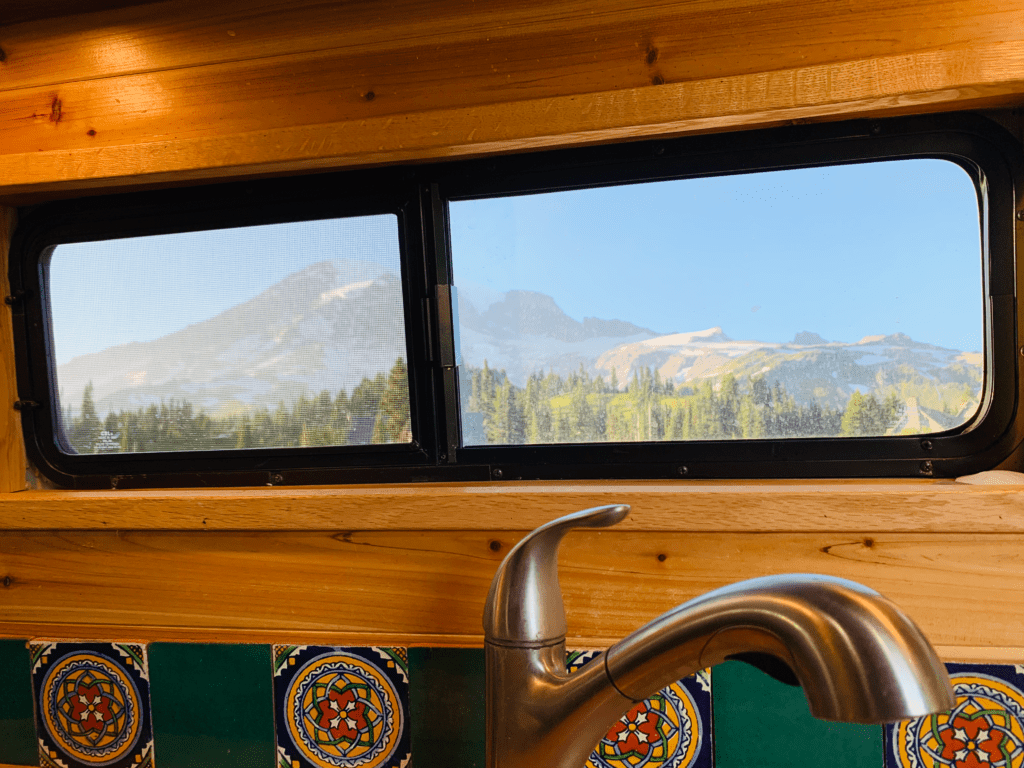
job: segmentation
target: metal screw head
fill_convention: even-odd
[[[682,465],[677,468],[677,472],[679,476],[686,476],[689,471],[688,466]]]
[[[495,468],[492,472],[492,477],[495,479],[500,479],[503,477],[503,473],[501,469],[500,469]]]
[[[1024,221],[1024,209],[1023,209],[1019,211],[1018,211],[1016,215],[1017,220],[1022,221]]]
[[[271,476],[271,484],[278,484],[283,483],[284,479],[282,474],[276,473]]]
[[[922,440],[921,445],[922,450],[933,450],[933,444],[931,440],[927,440]]]
[[[921,462],[919,470],[921,474],[930,475],[933,473],[933,463],[930,461]]]

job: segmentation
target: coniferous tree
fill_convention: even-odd
[[[405,360],[397,359],[388,376],[387,383],[379,403],[372,441],[376,444],[407,442],[411,441],[408,377]]]
[[[81,408],[80,416],[72,421],[72,431],[68,437],[72,447],[79,453],[95,453],[96,443],[102,429],[102,424],[97,414],[93,398],[93,385],[91,381],[85,387]]]

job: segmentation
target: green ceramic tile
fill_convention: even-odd
[[[717,768],[883,768],[882,730],[880,726],[841,724],[820,721],[810,715],[802,690],[782,684],[744,663],[728,662],[712,669],[715,764]]]
[[[35,734],[30,663],[25,640],[0,640],[0,763],[19,765],[37,765],[39,757]]]
[[[484,705],[484,653],[482,649],[409,648],[413,764],[418,768],[480,768],[484,763],[485,736]]]
[[[275,768],[271,647],[267,645],[231,645],[156,643],[149,646],[151,690],[156,765],[162,768]]]

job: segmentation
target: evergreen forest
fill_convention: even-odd
[[[899,420],[904,406],[895,392],[883,397],[855,392],[844,409],[797,403],[781,384],[754,376],[742,380],[730,375],[689,387],[662,380],[656,369],[639,368],[623,386],[613,372],[609,380],[590,376],[582,367],[571,375],[533,373],[522,388],[512,383],[503,370],[490,369],[485,361],[483,367],[464,366],[460,371],[464,440],[467,445],[499,445],[885,435]],[[86,387],[80,408],[62,412],[63,430],[68,448],[77,453],[120,453],[359,445],[410,442],[411,436],[407,367],[399,358],[389,372],[366,378],[351,390],[300,397],[289,406],[282,402],[273,410],[263,407],[226,416],[213,416],[185,400],[174,399],[134,410],[121,410],[99,417],[91,384]]]
[[[411,442],[407,366],[400,358],[387,374],[379,372],[373,379],[365,378],[348,393],[343,389],[332,395],[327,389],[314,396],[300,396],[290,407],[281,402],[273,411],[265,407],[229,416],[213,417],[186,400],[173,399],[133,411],[122,410],[99,417],[93,398],[93,388],[91,382],[85,389],[81,406],[77,413],[62,413],[66,444],[76,453],[100,453],[190,451],[260,448],[334,446]]]
[[[718,380],[706,380],[693,388],[662,380],[656,369],[639,368],[623,387],[613,371],[610,379],[589,376],[583,368],[565,378],[553,373],[531,375],[523,389],[511,383],[504,372],[489,368],[485,360],[483,368],[469,368],[462,376],[464,440],[467,444],[512,444],[704,440],[884,435],[899,420],[904,406],[895,393],[881,399],[855,391],[844,410],[824,407],[816,403],[798,404],[779,382],[771,384],[762,376],[740,380],[729,374]]]

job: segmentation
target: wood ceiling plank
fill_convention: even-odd
[[[0,68],[0,90],[59,85],[63,83],[332,50],[349,55],[370,56],[423,48],[440,51],[450,77],[459,71],[500,66],[507,49],[522,55],[516,70],[572,88],[576,81],[572,66],[558,67],[559,54],[584,55],[670,82],[771,70],[1019,38],[1024,32],[1014,0],[934,0],[896,3],[874,0],[851,4],[843,0],[702,0],[695,2],[656,0],[627,5],[611,0],[529,0],[511,5],[501,2],[397,0],[386,6],[367,0],[339,4],[322,0],[221,0],[197,5],[189,0],[171,0],[121,9],[4,26],[0,15],[0,44],[7,56]],[[590,90],[608,90],[613,84],[597,81]],[[482,58],[469,54],[480,46],[488,54]],[[623,49],[631,54],[620,62]]]
[[[794,121],[1003,106],[1024,100],[1024,42],[1009,42],[740,76],[585,94],[347,119],[333,123],[229,132],[249,120],[270,125],[290,98],[267,95],[271,115],[246,114],[246,101],[237,95],[219,119],[216,99],[197,82],[191,95],[179,90],[169,95],[136,79],[136,92],[100,91],[81,102],[35,94],[35,106],[25,103],[15,113],[6,100],[0,100],[0,118],[8,154],[0,154],[0,197],[76,189],[201,179],[485,155],[493,153],[780,124]],[[123,131],[116,146],[79,146],[93,120],[103,118],[94,105],[115,103],[124,95],[138,134],[117,125],[108,130]],[[203,125],[197,127],[188,110],[168,112],[168,104],[189,102],[206,103]],[[313,108],[309,93],[299,91],[296,104],[320,117],[337,107]],[[280,94],[287,84],[272,77],[271,91]],[[388,98],[364,101],[367,109],[378,109]],[[57,131],[68,132],[66,143],[51,140]],[[167,137],[159,140],[152,131],[164,132]],[[339,99],[344,95],[332,92],[327,98]]]

